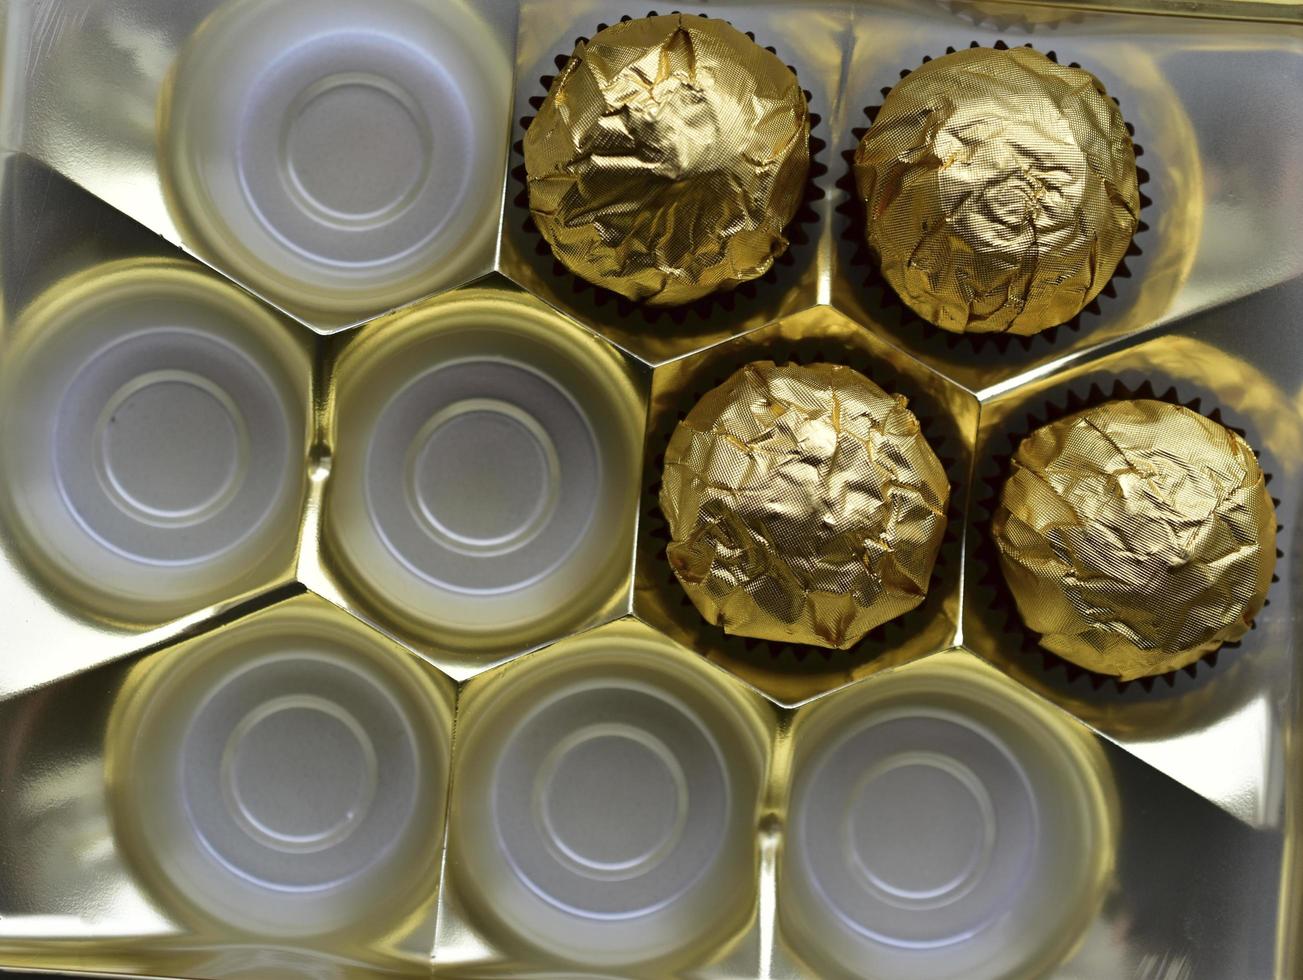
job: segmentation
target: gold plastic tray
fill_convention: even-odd
[[[1020,977],[1260,980],[1303,976],[1303,798],[1299,653],[1303,439],[1303,180],[1303,7],[1286,1],[886,0],[679,4],[749,31],[796,70],[812,109],[813,177],[790,255],[762,280],[684,316],[652,315],[585,286],[558,266],[527,221],[520,140],[560,56],[603,24],[649,12],[607,0],[336,0],[0,1],[0,442],[11,465],[0,470],[0,969],[184,977]],[[1094,70],[1134,127],[1145,199],[1137,247],[1096,307],[1047,336],[975,345],[919,327],[872,274],[847,176],[857,132],[901,73],[953,46],[1029,43]],[[685,601],[664,559],[657,471],[671,428],[703,390],[755,357],[841,360],[910,398],[953,484],[949,530],[925,604],[842,653],[744,642],[707,625]],[[1010,613],[985,537],[1002,461],[1033,419],[1116,386],[1176,394],[1244,430],[1272,479],[1282,551],[1267,608],[1236,649],[1155,683],[1107,684],[1041,655]],[[349,145],[348,166],[376,166],[381,197],[333,200],[335,236],[278,211],[310,248],[239,236],[249,220],[208,156],[186,157],[198,125],[216,147],[248,141],[238,98],[261,104],[256,58],[332,32],[359,35],[320,53],[347,91],[392,145]],[[145,391],[169,399],[166,422],[114,440],[97,421],[85,449],[44,415],[56,394],[104,387],[122,407]],[[58,520],[50,486],[78,487],[82,465],[149,521],[92,527],[127,557],[104,565]],[[228,501],[149,470],[157,447],[252,490],[241,505],[258,531],[230,550],[206,519]],[[189,368],[131,378],[132,360],[78,346],[86,312],[119,348],[145,330],[168,336]],[[439,132],[394,127],[394,85],[457,93]],[[390,205],[426,191],[457,203],[440,239],[385,224]],[[281,145],[303,154],[299,204],[330,187],[307,112]],[[520,448],[506,469],[472,451],[488,434]],[[326,266],[357,287],[343,300],[314,286]],[[409,52],[424,44],[457,70],[443,74]],[[191,527],[184,554],[160,530]],[[254,182],[246,193],[264,204],[280,191]]]

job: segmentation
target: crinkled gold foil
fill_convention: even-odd
[[[732,634],[840,648],[849,648],[873,628],[917,606],[924,598],[946,522],[949,483],[904,397],[890,395],[855,370],[840,365],[780,366],[761,360],[744,366],[695,405],[673,434],[666,453],[660,502],[673,537],[666,554],[680,583],[705,619]]]
[[[809,167],[809,122],[805,97],[795,76],[777,57],[722,21],[677,15],[640,18],[609,27],[578,47],[556,79],[523,141],[531,214],[556,256],[576,275],[635,300],[658,305],[681,304],[763,275],[789,244],[782,231],[798,210]]]
[[[1087,669],[1128,679],[1176,670],[1244,634],[1263,605],[1275,564],[1276,517],[1253,449],[1234,432],[1184,407],[1152,400],[1111,401],[1038,428],[1018,446],[992,528],[1005,576],[1026,626],[1040,634],[1042,646]]]
[[[1123,258],[1139,222],[1140,203],[1134,151],[1121,114],[1093,74],[1059,65],[1031,49],[972,48],[937,58],[909,74],[892,89],[856,151],[854,165],[858,190],[866,206],[868,243],[878,257],[886,280],[915,312],[936,325],[954,332],[1005,332],[1028,336],[1071,319],[1101,291]]]

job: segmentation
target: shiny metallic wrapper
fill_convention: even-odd
[[[640,18],[607,28],[577,48],[556,79],[523,141],[531,215],[556,256],[576,275],[635,300],[658,305],[682,304],[763,275],[789,244],[782,231],[799,208],[809,167],[809,121],[805,97],[795,75],[774,55],[722,21],[677,15]]]
[[[1026,626],[1040,634],[1043,647],[1091,671],[1129,679],[1173,671],[1244,635],[1264,603],[1275,565],[1276,517],[1260,466],[1247,442],[1225,427],[1183,406],[1152,400],[1125,400],[1105,403],[1041,427],[1024,439],[1017,451],[992,526],[1004,573]]]
[[[858,191],[866,206],[868,243],[879,258],[884,276],[906,304],[931,323],[953,332],[1034,334],[1073,318],[1102,290],[1125,254],[1139,223],[1140,200],[1134,151],[1121,114],[1094,76],[1079,68],[1061,66],[1032,49],[972,48],[934,59],[911,73],[892,89],[855,153],[854,166]]]
[[[777,366],[760,360],[744,366],[698,402],[676,428],[666,452],[660,502],[672,535],[667,555],[678,580],[703,616],[732,634],[847,649],[875,627],[917,606],[924,598],[945,527],[950,484],[903,396],[888,394],[851,367],[827,364]]]

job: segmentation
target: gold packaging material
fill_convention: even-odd
[[[1004,573],[1026,626],[1040,634],[1042,646],[1087,669],[1128,679],[1173,671],[1244,635],[1264,603],[1275,565],[1276,517],[1254,450],[1237,434],[1185,407],[1152,400],[1112,401],[1038,428],[1019,445],[992,526]]]
[[[904,302],[925,320],[952,332],[1032,335],[1073,318],[1102,290],[1125,254],[1139,223],[1140,201],[1134,151],[1121,114],[1093,74],[1061,65],[1030,49],[971,48],[938,58],[915,70],[892,89],[856,151],[854,165],[857,187],[866,209],[868,243],[880,260],[883,275]]]
[[[889,395],[853,368],[829,364],[776,366],[772,361],[749,363],[701,399],[675,429],[667,448],[660,502],[673,538],[666,552],[675,574],[703,617],[732,634],[845,649],[857,643],[871,629],[917,606],[924,598],[945,527],[950,484],[903,396]]]
[[[826,224],[809,248],[795,246],[761,281],[695,304],[682,330],[666,312],[630,316],[540,257],[515,202],[487,223],[487,260],[584,329],[640,353],[633,401],[657,413],[647,457],[663,454],[679,414],[749,359],[838,361],[859,366],[889,392],[903,391],[952,477],[978,466],[1036,404],[1123,376],[1200,385],[1247,427],[1280,502],[1279,575],[1255,627],[1212,668],[1113,694],[1072,670],[1041,670],[1006,628],[1014,612],[961,567],[959,534],[947,534],[924,602],[846,652],[745,641],[708,624],[671,580],[658,519],[632,549],[632,523],[656,503],[622,494],[631,527],[608,547],[641,577],[632,595],[628,573],[587,629],[526,656],[446,657],[426,641],[395,642],[396,621],[348,590],[323,539],[327,502],[352,470],[336,439],[348,356],[386,336],[322,338],[284,322],[314,366],[303,473],[307,502],[286,526],[297,547],[253,592],[140,634],[101,621],[30,568],[14,526],[0,527],[0,969],[197,977],[356,980],[406,976],[693,976],[696,980],[851,973],[917,976],[948,960],[949,947],[900,947],[902,969],[875,970],[849,920],[794,890],[793,866],[820,842],[798,837],[794,791],[817,747],[850,733],[902,678],[924,696],[944,686],[973,706],[1022,703],[1069,776],[1087,770],[1084,794],[1047,793],[992,838],[969,816],[1031,779],[976,780],[943,757],[899,757],[861,794],[864,765],[845,768],[848,805],[825,851],[908,906],[936,905],[944,888],[994,900],[1068,860],[1091,873],[1034,893],[1045,914],[981,919],[982,932],[1009,938],[1000,976],[1138,977],[1163,966],[1186,977],[1303,977],[1303,699],[1298,698],[1300,543],[1289,522],[1302,512],[1303,331],[1291,327],[1303,271],[1298,231],[1297,92],[1276,82],[1299,64],[1300,6],[1253,0],[1076,4],[1062,30],[1020,29],[1018,13],[1048,6],[990,2],[1012,12],[979,24],[981,35],[1011,30],[1083,63],[1105,80],[1147,151],[1144,257],[1104,317],[1001,363],[1002,344],[947,344],[940,329],[865,330],[876,302]],[[188,672],[197,647],[299,599],[378,647],[358,668],[405,660],[439,682],[442,723],[457,721],[459,758],[480,719],[589,643],[637,686],[648,662],[669,659],[697,676],[672,696],[704,721],[721,712],[748,717],[759,759],[719,737],[704,755],[762,784],[760,797],[731,791],[707,821],[674,801],[697,761],[677,749],[677,730],[650,741],[626,702],[551,757],[555,791],[539,795],[528,778],[516,814],[542,829],[537,850],[590,873],[576,900],[553,907],[552,944],[527,944],[499,895],[522,878],[477,876],[441,812],[426,821],[433,854],[410,891],[400,881],[336,934],[300,936],[230,930],[167,885],[175,854],[129,828],[131,757],[122,726],[162,688],[164,657]],[[242,0],[186,3],[9,4],[4,112],[13,155],[3,156],[0,357],[12,368],[29,307],[63,280],[108,261],[179,258],[155,114],[182,45]],[[964,42],[970,27],[945,4],[830,2],[697,5],[778,46],[836,132],[917,54]],[[703,878],[723,869],[731,888],[705,930],[681,896],[664,908],[680,927],[646,937],[677,941],[675,952],[651,964],[592,963],[597,944],[565,943],[576,917],[641,928],[650,890],[641,887],[624,908],[604,899],[630,874],[660,875],[663,856],[702,824],[744,825],[745,867],[700,849]],[[563,42],[623,10],[608,4],[399,0],[414,12],[457,5],[494,19],[495,46],[511,52],[498,134],[505,137]],[[877,831],[883,796],[928,796],[958,786],[958,835],[929,820],[900,848]],[[585,762],[597,751],[648,763],[648,814],[618,827],[601,801],[619,787]],[[336,34],[342,97],[369,99],[388,71]],[[1008,843],[1036,846],[1016,882],[988,871]],[[337,4],[319,4],[309,34],[333,31]],[[968,521],[956,482],[951,532]],[[603,487],[613,460],[597,438]],[[1046,849],[1085,820],[1090,833]],[[1235,854],[1232,861],[1189,861],[1198,852]],[[387,765],[389,739],[374,738],[379,766]],[[302,796],[321,797],[309,779],[295,779]],[[509,289],[496,273],[473,288]],[[795,928],[824,912],[817,932]],[[599,685],[590,661],[577,675]]]
[[[523,142],[531,215],[556,256],[580,277],[637,301],[658,305],[680,305],[763,275],[789,244],[782,231],[799,207],[809,167],[809,118],[804,94],[794,74],[774,55],[722,21],[677,15],[645,17],[611,26],[579,45],[554,82]]]

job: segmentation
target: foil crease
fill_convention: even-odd
[[[761,360],[745,366],[701,399],[675,429],[667,448],[660,502],[672,535],[666,556],[688,596],[706,620],[736,635],[846,649],[871,630],[923,601],[944,530],[950,488],[944,471],[902,396],[889,395],[862,374],[841,365],[780,366]]]
[[[1264,603],[1275,565],[1276,515],[1254,452],[1239,435],[1185,407],[1152,400],[1112,401],[1043,426],[1025,438],[1017,450],[994,518],[993,531],[1005,576],[1026,626],[1040,634],[1043,647],[1087,669],[1128,679],[1173,671],[1244,635]]]
[[[1034,334],[1072,319],[1103,289],[1125,254],[1139,223],[1140,200],[1134,150],[1119,110],[1093,75],[1079,68],[1061,66],[1032,49],[971,48],[931,60],[894,86],[855,152],[854,168],[858,192],[866,207],[867,241],[879,260],[884,277],[909,307],[933,324],[952,332]]]
[[[530,212],[557,258],[583,279],[654,306],[682,304],[763,275],[789,244],[782,231],[800,206],[809,167],[809,118],[804,94],[794,74],[774,55],[722,21],[678,15],[638,18],[607,28],[579,46],[554,81],[524,140]]]

